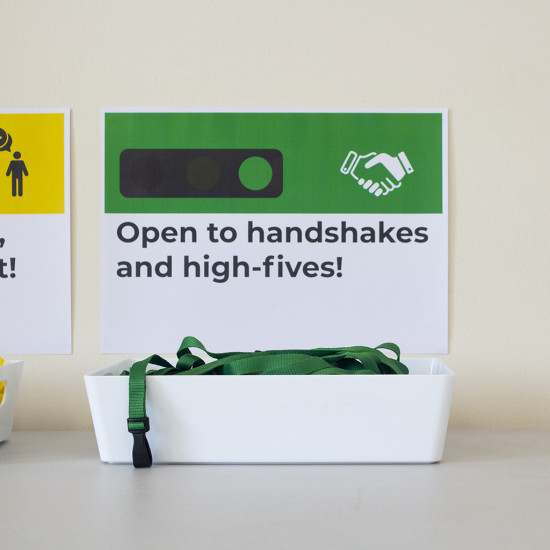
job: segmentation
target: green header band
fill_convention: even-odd
[[[380,213],[443,213],[443,178],[444,128],[442,112],[415,113],[150,113],[110,112],[105,114],[105,213]]]

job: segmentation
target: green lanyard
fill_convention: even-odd
[[[400,351],[397,345],[390,343],[385,343],[373,348],[360,346],[337,348],[319,348],[307,350],[272,350],[266,351],[213,353],[208,351],[200,341],[193,337],[184,337],[177,354],[178,361],[175,366],[158,355],[154,355],[133,364],[129,371],[123,371],[121,375],[129,375],[129,407],[128,430],[134,436],[133,461],[135,468],[151,467],[152,463],[151,451],[145,435],[149,428],[149,419],[146,415],[146,375],[153,375],[285,375],[321,375],[326,374],[337,375],[360,374],[366,375],[383,374],[408,374],[408,369],[400,360]],[[207,363],[191,352],[191,348],[199,349],[215,360]],[[394,352],[398,359],[390,358],[383,353],[382,349]],[[149,365],[154,365],[161,368],[147,370]]]

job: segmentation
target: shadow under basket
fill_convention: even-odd
[[[401,358],[411,372],[407,375],[311,376],[215,376],[148,376],[146,408],[151,430],[147,434],[155,464],[166,463],[430,463],[442,460],[455,376],[438,358]],[[112,463],[132,463],[133,436],[127,431],[129,378],[119,373],[130,368],[134,360],[127,359],[84,376],[101,461]]]
[[[0,368],[0,442],[8,439],[11,435],[15,413],[16,406],[23,366],[23,360],[18,360],[14,361],[6,361]]]

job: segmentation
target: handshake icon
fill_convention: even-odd
[[[414,171],[407,157],[404,152],[400,152],[395,158],[385,153],[378,154],[374,152],[364,155],[359,155],[354,151],[350,151],[340,169],[341,173],[351,175],[357,182],[361,186],[370,193],[377,197],[386,195],[395,189],[399,188],[404,177]]]

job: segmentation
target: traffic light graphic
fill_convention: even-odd
[[[126,198],[275,198],[281,195],[283,188],[283,155],[278,149],[124,149],[120,155],[120,192]]]

